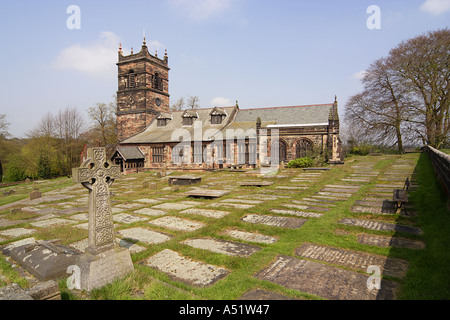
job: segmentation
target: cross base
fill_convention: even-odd
[[[76,263],[80,269],[80,289],[88,291],[102,287],[107,284],[111,283],[114,279],[123,277],[134,270],[129,250],[125,248],[118,247],[97,254],[93,254],[86,252],[79,256]]]

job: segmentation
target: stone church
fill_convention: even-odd
[[[113,161],[121,166],[122,172],[127,173],[166,168],[170,170],[202,170],[226,168],[251,168],[281,164],[297,158],[319,154],[325,156],[329,163],[341,163],[343,159],[339,134],[339,121],[337,101],[325,104],[261,108],[240,108],[237,101],[234,106],[204,108],[175,111],[170,111],[169,94],[169,71],[167,50],[162,58],[150,54],[144,38],[140,52],[124,56],[120,46],[118,54],[117,126],[119,143],[112,157]]]

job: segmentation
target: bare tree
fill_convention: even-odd
[[[424,127],[425,133],[421,135],[426,138],[426,143],[439,149],[448,141],[450,126],[450,116],[449,112],[450,98],[450,29],[446,28],[415,37],[401,43],[396,47],[390,51],[390,58],[395,71],[402,79],[402,85],[415,97],[417,102],[414,106],[414,119],[410,119],[411,122]]]
[[[6,138],[9,134],[8,132],[9,124],[6,120],[6,114],[0,114],[0,139],[2,139]]]
[[[188,98],[187,105],[190,109],[194,109],[199,108],[199,97],[197,96],[191,96]]]
[[[106,146],[110,144],[114,144],[116,141],[116,132],[115,128],[116,124],[115,113],[115,106],[113,102],[108,105],[104,103],[96,103],[95,106],[89,108],[88,113],[90,117],[94,122],[94,125],[92,129],[95,132],[100,136],[102,145]]]
[[[178,99],[170,108],[171,111],[179,111],[185,109],[185,101],[183,97],[182,97]]]

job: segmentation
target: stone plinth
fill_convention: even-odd
[[[86,253],[79,256],[76,264],[80,269],[80,289],[90,291],[94,289],[102,287],[107,284],[111,283],[114,279],[123,277],[134,269],[129,250],[125,248],[116,247],[116,248],[97,254],[92,254]]]

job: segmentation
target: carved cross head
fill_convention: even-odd
[[[110,161],[106,159],[106,148],[98,147],[96,148],[89,148],[87,151],[87,160],[78,168],[73,168],[72,171],[74,181],[82,184],[87,188],[91,190],[94,185],[111,185],[115,179],[120,177],[120,167],[117,165],[112,165]]]

